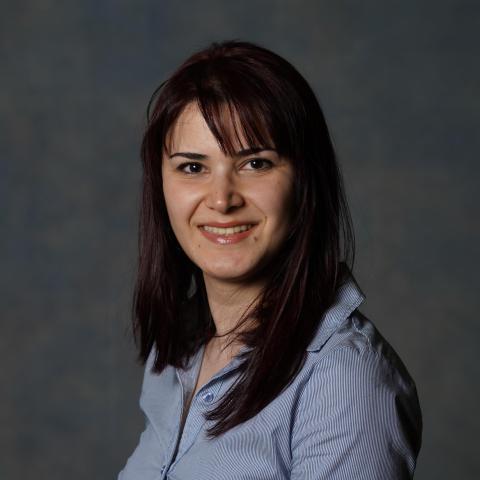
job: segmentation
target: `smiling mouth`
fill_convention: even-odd
[[[225,228],[209,226],[210,225],[204,225],[199,227],[206,231],[218,235],[231,235],[247,231],[251,229],[255,224],[246,224],[244,225],[240,225],[233,227],[229,227]]]

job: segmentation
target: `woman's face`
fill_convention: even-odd
[[[239,153],[234,157],[224,155],[195,103],[190,103],[182,113],[171,131],[170,152],[164,153],[162,163],[163,187],[168,215],[176,238],[186,254],[203,272],[205,276],[228,282],[246,282],[275,255],[285,239],[291,227],[294,167],[287,159],[279,157],[276,151],[267,149],[252,153],[235,149]],[[222,224],[230,229],[220,228]]]

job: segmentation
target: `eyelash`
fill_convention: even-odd
[[[203,167],[202,163],[196,162],[186,162],[181,164],[175,169],[185,174],[190,175],[195,175],[200,173],[202,172],[188,172],[183,170],[188,166],[195,165],[199,165]],[[268,169],[272,167],[273,166],[273,162],[267,159],[263,158],[251,158],[247,163],[247,164],[252,162],[255,161],[261,161],[261,162],[269,164],[267,167],[255,169],[250,169],[252,170],[256,170],[260,171]]]

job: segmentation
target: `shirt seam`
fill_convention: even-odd
[[[359,329],[352,314],[349,318],[350,319],[354,329],[360,335],[365,339],[370,351],[375,354],[375,355],[378,359],[379,354],[378,353],[374,348],[368,335]],[[347,344],[345,347],[349,347]]]

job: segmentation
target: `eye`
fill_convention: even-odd
[[[250,169],[252,170],[263,170],[271,168],[273,166],[273,162],[264,158],[253,158],[248,161],[246,165],[251,164],[253,168]]]
[[[196,174],[201,173],[201,169],[203,168],[203,165],[199,163],[195,162],[186,162],[181,164],[175,169],[182,172],[188,175],[192,175]],[[184,169],[187,169],[185,168],[192,169],[189,171]]]

